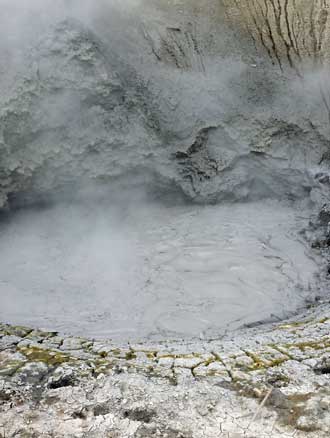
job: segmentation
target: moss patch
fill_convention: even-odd
[[[18,347],[17,350],[26,357],[29,361],[38,362],[42,362],[49,366],[54,366],[73,361],[77,361],[77,359],[73,358],[68,355],[58,351],[42,349],[34,346],[32,347]]]

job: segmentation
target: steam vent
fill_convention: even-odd
[[[0,0],[0,438],[329,438],[330,429],[330,0]]]

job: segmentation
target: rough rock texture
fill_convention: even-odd
[[[329,127],[326,96],[321,93],[317,77],[300,79],[294,69],[283,71],[269,59],[268,55],[255,46],[243,24],[260,32],[267,17],[262,6],[257,16],[246,17],[242,10],[247,10],[242,1],[230,6],[207,0],[198,9],[194,3],[178,2],[164,8],[162,2],[154,3],[131,19],[120,17],[117,27],[104,16],[95,21],[67,19],[56,18],[40,36],[39,40],[27,45],[22,62],[17,66],[14,85],[9,86],[11,80],[5,74],[1,81],[3,89],[0,108],[0,193],[1,205],[15,204],[17,197],[34,201],[35,195],[49,197],[51,193],[68,191],[68,187],[94,181],[111,184],[118,180],[159,190],[176,191],[196,201],[213,202],[225,199],[257,199],[261,197],[300,198],[308,195],[315,185],[309,169],[319,165],[329,148]],[[317,48],[308,40],[309,53],[314,49],[315,56],[324,58],[326,31],[325,9],[317,5],[310,19],[317,24]],[[287,30],[273,41],[281,56],[290,34]],[[276,23],[283,25],[287,19],[270,13],[272,19],[268,33],[275,34]],[[265,186],[260,190],[260,180]],[[298,37],[305,42],[303,34]],[[239,17],[239,26],[234,20]],[[268,34],[266,45],[270,45]]]
[[[144,108],[144,88],[134,77],[129,79],[134,82],[134,90],[124,75],[124,67],[119,60],[112,60],[100,41],[80,24],[73,21],[66,21],[55,27],[35,50],[31,62],[31,76],[18,85],[13,96],[3,105],[1,113],[1,182],[3,197],[8,193],[23,191],[28,192],[36,188],[40,193],[58,189],[60,185],[83,179],[86,175],[89,179],[98,178],[111,178],[124,172],[128,173],[138,167],[146,166],[152,155],[152,150],[157,148],[156,124]]]
[[[330,349],[328,304],[323,303],[323,310],[311,310],[301,318],[262,328],[246,329],[232,337],[211,341],[118,345],[108,341],[96,341],[79,338],[62,337],[57,334],[2,324],[0,334],[0,432],[2,437],[152,437],[254,437],[327,437],[330,431],[329,402]]]

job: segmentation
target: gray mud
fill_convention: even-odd
[[[259,320],[280,319],[304,305],[305,299],[312,300],[316,293],[315,278],[320,260],[300,237],[298,231],[306,224],[310,211],[297,210],[275,201],[257,203],[225,204],[214,206],[165,206],[155,203],[141,203],[125,206],[99,206],[84,204],[61,205],[36,211],[21,211],[0,229],[1,262],[0,269],[0,320],[16,324],[24,324],[81,335],[125,339],[211,337]]]
[[[0,0],[0,437],[86,437],[251,438],[321,438],[330,436],[330,306],[328,298],[330,266],[330,122],[330,0],[56,0]]]
[[[193,1],[102,1],[96,2],[60,1],[55,8],[50,1],[36,1],[22,8],[21,1],[2,1],[5,13],[1,19],[0,72],[0,210],[26,206],[0,225],[0,320],[97,337],[142,338],[213,337],[246,324],[279,319],[296,311],[319,294],[315,276],[322,262],[299,237],[299,231],[306,227],[311,215],[329,199],[329,109],[326,67],[327,14],[320,5],[296,10],[294,2],[286,2],[286,19],[269,17],[270,40],[257,42],[264,26],[264,15],[246,16],[243,2],[232,5],[214,0]],[[63,203],[75,197],[75,188],[89,187],[100,184],[118,200],[115,205],[103,202]],[[126,200],[133,190],[149,194],[168,205]],[[293,31],[302,39],[292,48],[293,56],[282,38]],[[42,200],[49,204],[55,196],[59,205],[35,211],[28,207]],[[301,34],[299,24],[309,22],[311,36]],[[185,206],[173,205],[180,199],[190,202]],[[288,207],[289,203],[304,204],[306,208]],[[313,36],[319,35],[320,49],[316,47]],[[309,69],[311,59],[320,63]]]

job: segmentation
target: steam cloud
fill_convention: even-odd
[[[223,217],[210,211],[214,218],[214,234],[208,234],[209,219],[200,208],[203,223],[196,222],[194,236],[185,222],[194,223],[195,211],[174,209],[169,213],[163,205],[160,209],[146,197],[143,191],[132,191],[132,185],[111,184],[104,190],[98,191],[90,186],[78,196],[77,202],[63,203],[63,198],[57,198],[55,207],[15,213],[7,224],[1,224],[0,239],[3,256],[0,272],[0,290],[2,306],[10,322],[38,324],[42,319],[48,327],[71,328],[78,333],[94,319],[104,325],[105,334],[120,332],[134,332],[139,326],[139,316],[134,313],[136,304],[152,313],[154,309],[161,314],[165,305],[170,307],[165,332],[175,326],[189,333],[189,323],[195,335],[209,325],[206,317],[200,318],[198,305],[190,313],[193,297],[209,309],[217,309],[214,303],[219,297],[216,284],[207,297],[202,287],[189,289],[193,296],[185,295],[185,285],[180,276],[172,276],[170,286],[166,269],[176,272],[177,265],[166,267],[176,260],[190,282],[194,275],[193,264],[203,271],[216,260],[221,259],[214,247],[214,238],[221,235],[218,227]],[[186,23],[190,33],[180,43],[188,45],[190,60],[183,66],[193,67],[197,57],[199,71],[177,70],[174,57],[185,52],[173,35],[179,32],[174,27],[168,47],[153,47],[157,56],[164,54],[165,61],[157,71],[157,61],[137,64],[146,80],[154,77],[163,88],[155,88],[164,125],[182,148],[182,157],[190,145],[200,146],[198,132],[206,123],[211,128],[226,117],[239,125],[253,114],[272,113],[274,105],[281,116],[299,104],[299,111],[309,100],[309,110],[319,121],[320,102],[319,83],[325,83],[326,72],[312,72],[302,80],[295,77],[283,87],[268,86],[262,63],[249,65],[239,59],[225,59],[205,52],[197,45],[193,27]],[[135,32],[144,7],[141,0],[0,0],[0,104],[31,67],[30,48],[38,49],[38,44],[53,25],[68,18],[80,21],[120,52],[118,41],[125,41],[131,25]],[[239,156],[240,139],[234,128],[229,128],[219,140],[205,151],[197,152],[187,166],[191,169],[205,162],[218,178],[218,172],[212,166],[221,145],[219,164],[236,152],[242,165],[229,181],[229,186],[237,178],[239,195],[250,189],[243,178],[250,173],[253,162]],[[69,123],[80,110],[80,101],[68,91],[51,100],[47,96],[38,103],[38,111],[46,115],[55,127]],[[227,270],[234,273],[224,292],[225,299],[232,299],[225,291],[246,292],[246,284],[255,286],[250,277],[263,260],[258,252],[258,264],[245,270],[245,285],[236,287],[242,276],[236,254]],[[264,236],[255,235],[253,225],[244,230],[244,221],[227,235],[230,220],[225,224],[224,239],[219,245],[231,243],[236,233],[251,233],[255,248],[267,241],[273,215],[267,209]],[[276,193],[278,187],[273,185],[273,168],[262,167],[251,186],[259,196]],[[295,282],[300,270],[291,264],[291,248],[284,235],[279,244],[279,254],[270,254],[276,260],[283,257],[285,267]],[[309,179],[303,175],[307,164],[303,163],[292,178],[284,172],[284,189],[298,192]],[[285,276],[267,262],[264,267],[265,291],[270,268],[275,279],[272,285],[282,287]],[[304,246],[295,241],[294,246],[302,257],[302,265],[308,266],[306,284],[311,280],[316,265],[303,257]],[[175,226],[168,228],[161,215],[179,218]],[[150,287],[149,272],[157,278],[158,296]],[[153,264],[153,259],[161,259],[160,268],[146,272],[146,267]],[[294,103],[286,96],[286,87],[295,89]],[[131,60],[136,61],[141,57],[129,44]],[[161,222],[166,236],[163,241],[156,224]],[[237,109],[242,103],[242,114],[237,118]],[[205,232],[205,241],[198,241],[197,237]],[[279,220],[285,222],[287,215],[286,209]],[[145,150],[143,157],[152,155],[154,151]],[[213,179],[209,178],[206,183],[212,190]],[[256,127],[247,126],[246,136]],[[178,289],[178,296],[167,297]],[[253,138],[245,139],[247,144],[253,143]],[[301,163],[306,159],[303,148]],[[248,254],[250,242],[245,242]],[[294,228],[295,217],[289,227]],[[259,171],[258,167],[252,167],[253,172]],[[235,92],[229,86],[234,82]],[[277,303],[280,313],[282,303]],[[213,322],[220,319],[216,314]],[[166,159],[160,155],[159,162]],[[149,226],[150,234],[144,232]]]

